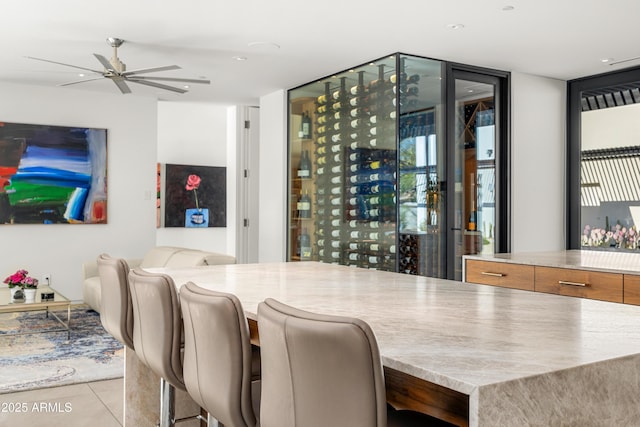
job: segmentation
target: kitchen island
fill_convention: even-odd
[[[258,303],[269,297],[299,308],[320,313],[358,317],[370,324],[377,338],[386,373],[388,398],[396,405],[424,411],[463,426],[636,426],[640,425],[640,307],[474,284],[312,262],[212,266],[183,269],[147,269],[171,275],[178,287],[189,280],[205,288],[237,294],[242,303],[256,336],[255,322]],[[157,384],[141,384],[140,366],[130,369],[133,357],[127,357],[125,376],[126,399],[125,422],[141,414],[132,399],[142,394],[157,393]],[[157,413],[148,415],[155,420]]]

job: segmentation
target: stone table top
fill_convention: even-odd
[[[291,263],[239,264],[179,269],[145,269],[151,272],[161,272],[171,275],[178,287],[190,280],[205,288],[236,294],[241,301],[248,317],[255,318],[258,303],[269,297],[298,308],[320,313],[358,317],[370,324],[377,338],[384,364],[392,368],[469,395],[480,387],[569,369],[594,363],[640,354],[640,307],[539,293],[313,262]],[[559,266],[567,265],[569,258],[556,258]],[[583,268],[589,255],[578,258]]]

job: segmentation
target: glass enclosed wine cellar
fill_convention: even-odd
[[[477,171],[478,164],[490,169],[493,165],[485,159],[473,162],[447,159],[477,158],[475,151],[470,154],[467,134],[476,137],[477,126],[492,124],[493,103],[482,100],[484,107],[478,108],[479,93],[472,96],[465,90],[465,98],[453,99],[456,111],[474,111],[473,116],[461,115],[462,127],[454,121],[452,126],[461,131],[459,140],[451,136],[450,141],[462,151],[447,150],[445,134],[447,107],[445,95],[447,62],[397,53],[299,87],[289,91],[289,217],[288,258],[292,261],[317,261],[436,277],[450,277],[452,269],[447,267],[447,259],[453,251],[460,260],[463,253],[483,252],[483,242],[492,242],[484,237],[480,217],[489,222],[489,215],[482,216],[482,174]],[[452,182],[451,201],[447,197],[446,181]],[[497,150],[493,147],[492,160]],[[491,220],[492,234],[495,221]]]

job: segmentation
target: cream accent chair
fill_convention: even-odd
[[[241,303],[235,295],[207,290],[189,282],[180,288],[180,302],[184,325],[184,351],[183,370],[185,387],[192,399],[208,412],[208,426],[214,426],[216,420],[226,427],[255,427],[257,423],[256,415],[259,411],[259,401],[260,381],[252,381],[252,346],[250,341],[248,324]]]
[[[258,305],[258,325],[261,349],[262,366],[260,427],[323,427],[327,425],[334,427],[428,427],[453,426],[448,423],[414,411],[396,410],[387,405],[383,368],[375,336],[366,322],[356,318],[322,315],[299,310],[272,299],[268,299]]]
[[[141,259],[125,259],[130,268],[137,268],[185,267],[228,264],[235,264],[235,257],[223,254],[179,247],[165,246],[158,246],[153,248]],[[97,312],[100,312],[101,306],[101,296],[100,279],[98,271],[97,262],[94,260],[83,263],[83,281],[82,286],[84,302]]]

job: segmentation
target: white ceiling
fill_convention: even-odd
[[[227,104],[257,104],[259,97],[279,89],[288,89],[388,54],[398,52],[511,71],[523,72],[565,80],[640,65],[640,59],[613,66],[600,62],[604,57],[619,61],[640,56],[640,0],[407,0],[400,2],[373,0],[325,0],[321,1],[287,0],[109,0],[21,0],[3,4],[0,70],[0,81],[50,86],[78,80],[77,69],[30,60],[26,56],[38,57],[95,69],[101,68],[93,53],[111,57],[112,50],[105,40],[109,36],[126,40],[117,53],[129,70],[176,64],[183,70],[155,73],[159,76],[211,79],[212,85],[192,85],[189,93],[181,95],[132,84],[133,95],[156,96],[168,100],[203,101]],[[119,93],[115,85],[107,79],[66,87],[59,90],[86,90]],[[464,24],[464,29],[450,30],[448,24]],[[256,42],[273,42],[281,47],[261,44],[249,46]],[[246,56],[246,61],[233,60],[233,56]],[[503,11],[504,6],[513,6],[513,10]]]

